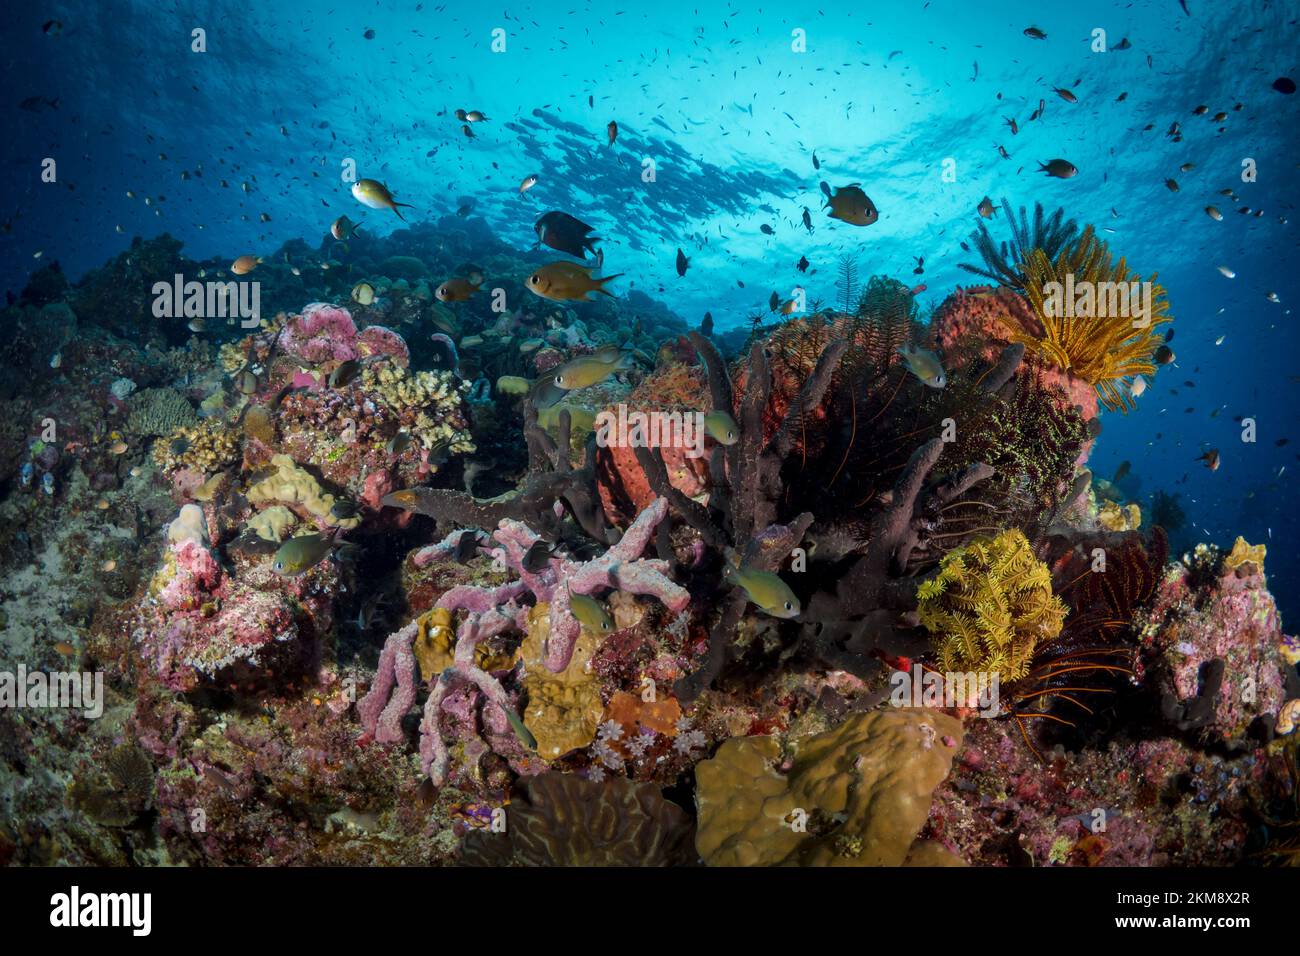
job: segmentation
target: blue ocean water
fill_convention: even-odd
[[[1299,611],[1300,567],[1291,480],[1300,463],[1294,303],[1300,298],[1295,227],[1298,99],[1273,89],[1276,78],[1297,75],[1297,3],[1158,2],[1045,4],[983,2],[768,4],[539,2],[510,7],[463,3],[167,2],[106,0],[28,4],[4,17],[5,200],[0,212],[0,276],[16,292],[36,265],[58,260],[73,279],[127,248],[132,237],[172,233],[193,257],[271,252],[293,237],[316,244],[336,215],[360,213],[341,174],[347,165],[389,184],[411,220],[438,219],[469,200],[500,236],[529,247],[539,213],[562,208],[597,227],[618,292],[637,287],[664,301],[693,325],[708,310],[719,329],[741,326],[799,284],[813,301],[834,302],[838,258],[854,256],[864,277],[882,273],[925,288],[919,300],[929,308],[972,277],[959,270],[981,198],[1057,208],[1097,230],[1144,277],[1157,272],[1174,314],[1176,363],[1162,369],[1132,414],[1104,413],[1104,434],[1090,465],[1102,476],[1131,461],[1123,489],[1144,502],[1155,489],[1177,494],[1189,521],[1182,541],[1268,543],[1268,573],[1285,612]],[[860,183],[881,212],[877,224],[859,229],[825,217],[822,184]],[[1059,156],[1080,170],[1072,179],[1047,178],[1038,165]],[[465,137],[455,109],[480,110],[489,117]],[[394,215],[370,212],[366,227],[381,233],[403,226]],[[58,183],[41,182],[41,161],[57,159]],[[1223,464],[1213,473],[1195,459],[1215,447]],[[691,261],[685,277],[673,267],[679,246]],[[1255,421],[1255,442],[1244,441],[1240,418]],[[521,196],[519,182],[532,174],[538,185]]]

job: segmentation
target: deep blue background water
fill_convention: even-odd
[[[1177,364],[1162,371],[1133,414],[1108,413],[1093,468],[1105,476],[1124,459],[1134,462],[1131,492],[1179,491],[1197,539],[1230,545],[1236,533],[1269,544],[1268,570],[1281,603],[1300,614],[1300,566],[1291,480],[1300,463],[1294,303],[1300,298],[1295,206],[1300,101],[1270,88],[1277,76],[1297,76],[1298,3],[1169,2],[1036,4],[996,2],[761,4],[539,2],[515,7],[465,3],[163,2],[31,2],[3,18],[4,203],[0,210],[0,279],[16,291],[41,255],[76,277],[125,248],[133,236],[172,232],[193,256],[269,253],[290,237],[318,241],[337,214],[361,212],[338,175],[344,158],[390,185],[413,219],[446,215],[470,196],[494,230],[526,246],[539,212],[562,208],[597,226],[618,291],[633,285],[663,299],[693,323],[708,309],[723,329],[765,309],[770,292],[804,284],[811,299],[834,301],[835,259],[847,251],[863,271],[927,284],[926,306],[970,278],[956,268],[983,195],[1056,208],[1090,223],[1143,275],[1158,271],[1175,314]],[[880,222],[861,230],[825,218],[819,181],[861,184],[881,210]],[[492,119],[465,139],[451,111],[480,108]],[[1064,182],[1037,173],[1038,162],[1069,158],[1080,174]],[[1223,466],[1214,474],[1193,460],[1205,447],[1221,448]],[[1258,420],[1258,441],[1243,444],[1234,415]],[[367,227],[381,232],[401,225],[393,215],[370,212]],[[39,162],[56,158],[60,183],[41,184]],[[20,109],[30,96],[58,99],[57,109]],[[193,28],[207,30],[207,53],[190,51]],[[679,245],[692,260],[682,279],[672,265]],[[1092,52],[1093,29],[1105,29],[1110,52]],[[1258,182],[1241,182],[1241,161],[1256,160]],[[643,183],[641,161],[655,159],[657,181]],[[518,182],[535,172],[540,184],[521,199]],[[806,32],[807,52],[791,50],[793,30]],[[505,30],[506,52],[491,52],[495,28]],[[1262,219],[1235,214],[1236,204],[1266,210]],[[611,118],[622,130],[614,148],[604,138]],[[955,160],[956,182],[941,178],[945,158]],[[1079,103],[1060,100],[1051,87],[1072,88]],[[793,270],[801,254],[813,263],[805,278]],[[1203,213],[1211,202],[1225,211],[1222,223]],[[1032,24],[1049,35],[1040,42],[1022,34]],[[799,222],[804,206],[812,211],[812,234]],[[1177,120],[1182,143],[1165,135]],[[1044,118],[1028,120],[1042,98]],[[1216,194],[1233,187],[1240,202]]]

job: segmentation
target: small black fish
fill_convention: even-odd
[[[388,454],[395,456],[401,455],[410,445],[412,441],[412,437],[410,433],[404,429],[400,430],[387,442],[385,447]]]
[[[459,563],[464,563],[475,557],[478,551],[478,542],[476,533],[470,529],[462,533],[455,546],[453,553],[454,559]]]
[[[812,154],[812,162],[815,170],[819,170],[821,165],[815,152],[815,150]]]
[[[806,257],[802,256],[796,264],[796,269],[802,273],[806,273],[810,264]]]
[[[714,325],[712,316],[710,312],[706,312],[701,322],[700,327],[701,333],[707,337],[712,335]]]
[[[552,552],[551,546],[543,540],[539,539],[528,548],[521,561],[522,568],[529,573],[537,574],[546,569]]]
[[[588,251],[595,253],[595,243],[600,241],[599,237],[590,235],[593,228],[575,217],[560,211],[549,211],[536,221],[534,228],[540,242],[550,247],[578,258],[586,258]]]
[[[354,380],[360,373],[362,369],[362,362],[357,359],[350,359],[343,362],[330,373],[328,380],[329,387],[335,389],[344,388]]]
[[[680,246],[677,250],[675,265],[677,273],[681,278],[685,275],[689,265],[689,260],[685,255]]]
[[[774,235],[774,231],[772,227],[765,223],[760,226],[760,231],[767,235]]]
[[[53,99],[37,95],[22,100],[19,105],[20,109],[31,112],[41,112],[45,110],[57,110],[59,101],[57,97]]]
[[[346,520],[355,516],[358,511],[358,506],[356,502],[346,498],[338,498],[330,510],[330,516],[336,520]]]
[[[451,442],[444,439],[434,444],[428,451],[426,458],[426,463],[436,469],[446,462],[450,455]]]

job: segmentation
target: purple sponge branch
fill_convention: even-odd
[[[494,588],[465,585],[453,587],[442,595],[436,603],[436,607],[452,611],[463,610],[475,614],[482,614],[523,596],[529,590],[524,581],[518,581],[507,583]]]
[[[494,537],[502,544],[495,552],[521,579],[539,602],[550,602],[550,639],[544,661],[548,670],[559,673],[567,667],[581,628],[570,607],[569,594],[590,594],[610,588],[654,597],[674,612],[683,611],[690,601],[689,593],[668,577],[668,561],[639,557],[652,542],[657,526],[668,514],[668,501],[658,498],[638,515],[619,541],[600,556],[585,563],[553,556],[539,573],[530,573],[523,566],[524,554],[540,538],[521,522],[504,519]]]
[[[416,675],[417,665],[412,648],[417,632],[417,622],[412,622],[389,637],[385,643],[371,688],[356,706],[364,729],[379,743],[396,743],[403,739],[401,720],[415,702],[417,685]]]

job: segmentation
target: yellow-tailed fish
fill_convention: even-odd
[[[927,386],[940,389],[946,386],[946,374],[938,357],[932,352],[923,349],[908,347],[904,347],[898,352],[903,358],[905,364],[911,373]]]
[[[401,203],[395,201],[387,186],[373,179],[359,179],[351,188],[352,195],[365,206],[375,209],[391,209],[401,220],[405,221],[397,207],[404,207],[411,208],[411,204]]]
[[[632,353],[615,347],[605,347],[590,355],[575,358],[556,369],[551,378],[555,386],[566,391],[590,386],[603,380],[615,372],[630,367]]]
[[[279,548],[274,556],[273,571],[284,576],[297,576],[307,571],[328,556],[337,545],[334,537],[316,533],[289,538]]]
[[[590,268],[570,262],[555,262],[540,267],[529,276],[526,285],[534,294],[552,301],[588,301],[590,293],[596,292],[614,297],[603,285],[615,279],[621,277],[622,273],[600,278],[593,278]]]
[[[339,216],[331,225],[330,230],[332,236],[337,240],[343,240],[355,236],[359,230],[359,223],[352,222],[347,215]]]
[[[801,612],[801,605],[798,598],[777,574],[736,565],[730,557],[723,574],[729,582],[743,589],[751,602],[766,614],[783,619],[796,618]]]
[[[538,410],[538,423],[543,429],[549,431],[559,427],[561,413],[568,411],[570,415],[571,433],[581,433],[593,430],[595,425],[595,413],[583,407],[565,404],[559,404]]]
[[[611,632],[614,628],[613,619],[607,610],[601,603],[586,595],[576,595],[569,592],[569,602],[573,613],[582,626],[594,633],[603,635]]]
[[[347,387],[360,373],[365,365],[361,359],[347,359],[334,368],[327,379],[329,387],[337,389]]]
[[[483,276],[475,274],[467,278],[456,277],[446,280],[435,289],[435,297],[441,302],[456,302],[468,300],[478,291],[483,282]]]
[[[234,260],[231,266],[231,273],[238,275],[244,275],[252,271],[263,261],[261,257],[256,257],[252,255],[243,255]]]
[[[721,444],[728,446],[735,444],[739,436],[738,426],[732,417],[724,411],[717,410],[704,416],[704,427],[707,434]]]
[[[411,444],[413,439],[409,431],[401,429],[386,443],[385,448],[390,455],[397,456],[402,454]]]
[[[837,188],[832,196],[828,191],[826,203],[831,210],[828,216],[856,226],[865,226],[875,223],[878,219],[879,214],[877,209],[861,188],[855,184]]]

